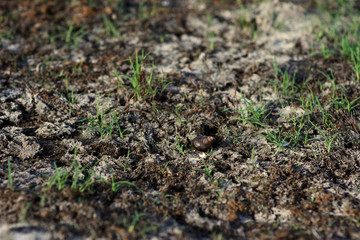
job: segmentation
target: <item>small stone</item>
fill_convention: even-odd
[[[195,138],[194,137],[193,142],[192,140],[194,148],[200,151],[206,152],[212,146],[214,138],[210,136],[199,136]]]

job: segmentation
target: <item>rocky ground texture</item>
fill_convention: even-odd
[[[163,1],[91,0],[53,1],[1,0],[0,8],[0,239],[360,239],[360,94],[359,3],[348,1],[244,1],[226,0]],[[197,136],[207,136],[210,143],[201,150],[201,143],[192,143]]]

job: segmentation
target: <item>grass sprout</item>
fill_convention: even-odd
[[[287,133],[284,137],[284,134],[280,131],[279,126],[275,131],[273,130],[267,130],[267,131],[263,133],[257,132],[256,131],[254,132],[262,136],[270,142],[274,144],[277,148],[275,154],[276,156],[281,149],[283,151],[285,146],[289,146],[290,143],[287,140],[288,136],[289,138],[289,133]]]
[[[252,100],[248,101],[243,95],[242,100],[243,104],[244,103],[245,107],[244,109],[240,108],[240,109],[236,111],[242,116],[230,119],[230,121],[233,120],[240,120],[242,121],[244,125],[249,124],[255,127],[255,126],[259,126],[266,127],[264,120],[271,113],[264,107],[266,106],[261,104],[258,106],[255,105]]]
[[[123,163],[120,162],[120,164],[123,168],[123,171],[126,172],[128,167],[129,162],[129,158],[130,150],[128,150],[128,151],[125,162]]]
[[[96,114],[94,115],[90,114],[89,118],[84,118],[79,121],[82,122],[87,121],[89,125],[83,125],[80,127],[85,128],[85,135],[88,130],[90,130],[100,135],[100,138],[104,138],[106,134],[110,139],[115,131],[116,128],[121,139],[122,138],[124,137],[124,133],[128,130],[126,129],[122,129],[120,125],[121,113],[119,113],[115,111],[110,111],[110,109],[103,106],[104,105],[100,106],[100,97],[98,97],[97,102],[96,110]]]
[[[21,215],[19,221],[19,223],[23,223],[25,219],[26,215],[32,204],[32,202],[28,202],[23,210],[22,209]]]
[[[204,167],[204,169],[192,169],[195,171],[200,171],[204,173],[204,174],[210,178],[210,181],[212,181],[213,177],[211,175],[213,171],[210,167],[210,165],[206,164],[206,163],[203,158],[202,160]]]
[[[135,184],[128,181],[116,181],[115,182],[114,177],[112,174],[111,178],[111,181],[109,181],[103,178],[101,178],[102,181],[110,185],[113,192],[117,192],[121,186],[122,185],[126,185],[137,188]]]
[[[68,46],[72,46],[76,47],[81,39],[85,34],[85,27],[83,27],[79,28],[76,32],[75,29],[76,29],[74,23],[70,23],[66,32],[65,37],[65,41]]]
[[[293,97],[297,92],[298,91],[298,87],[296,85],[295,81],[296,75],[296,71],[291,78],[287,68],[284,72],[280,69],[279,69],[275,56],[274,58],[273,65],[276,80],[275,81],[271,80],[270,81],[273,86],[275,92],[279,94],[279,89],[283,97],[289,98]],[[279,77],[280,74],[280,79]]]
[[[351,58],[353,65],[353,69],[356,77],[357,78],[353,80],[356,81],[360,81],[360,47],[356,47],[356,49],[352,49],[350,50],[351,54]]]
[[[55,162],[54,165],[55,171],[55,175],[51,177],[49,182],[48,183],[47,188],[51,188],[54,185],[56,185],[58,190],[60,190],[64,188],[67,181],[70,175],[70,173],[64,169],[58,169],[58,168]]]
[[[316,105],[317,105],[319,109],[322,114],[322,120],[326,127],[331,128],[331,129],[334,128],[334,124],[333,124],[332,120],[334,120],[334,117],[330,114],[328,112],[324,105],[323,107],[320,102],[318,97],[315,97]]]
[[[184,149],[184,145],[180,143],[180,141],[177,135],[176,138],[176,142],[174,143],[173,144],[178,151],[184,156],[185,156],[185,153],[183,147]]]
[[[105,27],[105,31],[106,35],[111,35],[115,38],[116,38],[120,37],[120,33],[119,31],[114,24],[109,18],[107,18],[105,14],[103,14],[103,18]]]
[[[276,79],[278,79],[279,74],[280,70],[278,66],[277,59],[276,61],[276,56],[274,56],[273,65],[275,76]]]
[[[314,140],[309,138],[309,134],[313,127],[309,128],[308,129],[307,123],[309,122],[305,119],[306,115],[309,119],[309,115],[306,113],[305,113],[300,118],[294,114],[292,118],[293,127],[291,131],[292,134],[289,135],[290,140],[290,144],[291,142],[293,146],[295,146],[301,143],[305,144],[305,145],[309,143],[310,140]]]
[[[357,98],[351,101],[347,98],[346,94],[343,92],[339,97],[335,98],[332,99],[332,103],[333,103],[336,110],[343,109],[344,109],[350,113],[353,109],[359,106],[360,106],[360,104],[356,104],[360,99],[360,97]]]
[[[133,72],[131,76],[117,74],[116,70],[114,70],[115,75],[117,78],[121,87],[124,87],[122,79],[120,79],[120,76],[129,79],[131,84],[132,89],[137,99],[138,100],[142,100],[142,91],[145,84],[147,93],[150,93],[154,95],[156,93],[156,89],[151,88],[153,80],[153,76],[154,66],[153,64],[151,70],[149,77],[145,72],[144,67],[144,62],[147,57],[148,57],[149,53],[148,54],[144,54],[144,50],[142,48],[141,55],[140,57],[137,51],[135,54],[135,60],[134,60],[129,57],[127,61],[129,61]],[[148,83],[144,84],[145,80]]]
[[[105,182],[105,183],[110,185],[113,192],[118,192],[118,191],[122,185],[128,185],[129,187],[133,187],[137,188],[137,186],[135,184],[128,181],[115,181],[114,174],[114,173],[110,166],[108,164],[108,169],[110,170],[111,174],[111,181],[108,180],[100,176],[97,176],[97,178],[101,179],[99,180]]]
[[[140,213],[140,215],[136,210],[135,212],[135,216],[134,216],[128,229],[128,232],[131,233],[134,231],[136,224],[140,219],[140,217],[145,215],[144,213]]]
[[[318,127],[313,123],[310,120],[310,122],[314,127],[315,128],[320,132],[324,139],[326,148],[328,153],[330,152],[331,148],[331,146],[333,142],[339,133],[337,133],[330,137],[327,137],[325,133]]]
[[[54,164],[55,174],[50,177],[45,189],[51,189],[55,185],[58,190],[62,190],[72,181],[69,187],[73,190],[78,190],[81,192],[85,191],[91,185],[95,182],[92,178],[94,174],[93,169],[86,171],[87,165],[80,168],[76,158],[77,158],[77,149],[75,146],[74,151],[74,158],[71,164],[67,169],[63,168],[58,168],[55,162]],[[81,173],[82,174],[88,177],[83,179],[81,183],[79,181]],[[95,162],[94,168],[95,166],[98,162]]]

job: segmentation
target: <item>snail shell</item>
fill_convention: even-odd
[[[212,146],[214,138],[210,136],[199,136],[195,138],[194,137],[193,142],[192,140],[194,148],[200,151],[206,151]]]

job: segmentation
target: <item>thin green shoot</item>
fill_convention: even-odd
[[[291,97],[296,93],[297,89],[297,88],[295,84],[296,71],[293,75],[291,81],[290,78],[289,73],[287,69],[283,72],[281,72],[282,74],[282,92],[283,96],[287,97]]]
[[[278,79],[279,74],[280,70],[278,66],[277,59],[276,61],[276,56],[274,56],[273,65],[274,70],[275,74],[275,78]]]
[[[148,11],[146,4],[146,1],[144,0],[142,0],[139,5],[138,8],[139,19],[143,20],[141,21],[145,21],[147,20],[149,16]]]
[[[80,192],[84,192],[85,190],[89,189],[89,186],[93,184],[96,181],[92,179],[95,175],[95,173],[94,169],[96,166],[100,161],[100,160],[101,159],[97,160],[95,164],[94,164],[90,170],[91,171],[86,171],[86,167],[88,166],[85,166],[81,169],[84,174],[88,176],[87,177],[84,181],[82,185],[79,185],[79,190]]]
[[[329,59],[333,53],[333,51],[329,49],[329,47],[325,44],[323,44],[320,40],[319,42],[320,46],[322,55],[323,55],[324,59]]]
[[[218,194],[217,200],[216,203],[219,204],[220,204],[220,201],[222,197],[225,190],[225,185],[224,188],[223,186]]]
[[[71,41],[71,37],[74,26],[75,25],[71,23],[69,26],[68,30],[67,30],[65,38],[65,42],[68,43]]]
[[[77,161],[76,157],[77,155],[77,148],[75,145],[74,150],[74,157],[73,161],[74,165],[73,164],[75,171],[75,173],[73,177],[73,181],[71,185],[71,188],[72,190],[77,189],[78,186],[77,185],[80,175],[82,171],[82,169],[80,169],[78,164]]]
[[[268,130],[267,131],[263,133],[257,132],[255,131],[257,134],[262,136],[270,142],[274,144],[277,148],[275,155],[277,155],[280,150],[284,151],[284,147],[289,145],[289,142],[286,141],[289,135],[289,133],[288,133],[284,136],[278,127],[275,132],[273,129],[272,131]]]
[[[111,187],[111,188],[113,192],[118,192],[118,191],[121,186],[122,185],[126,185],[137,188],[137,186],[135,184],[128,181],[115,181],[113,175],[110,177],[112,178],[111,182],[103,178],[100,180],[102,180],[106,183],[112,186]]]
[[[71,71],[73,75],[76,74],[81,75],[82,71],[82,63],[75,63],[72,68],[72,71]]]
[[[19,223],[23,223],[25,219],[27,213],[32,204],[32,202],[28,202],[24,209],[22,210],[21,215],[19,221]]]
[[[166,75],[167,74],[163,74],[160,79],[160,84],[162,87],[160,94],[161,96],[163,93],[169,85],[173,83],[173,82],[167,80]],[[185,95],[187,96],[186,92]],[[186,98],[187,100],[187,97]]]
[[[354,222],[357,226],[358,227],[360,227],[360,218],[356,219],[357,218],[350,217],[350,220]]]
[[[169,166],[169,162],[165,162],[167,163],[162,164],[162,167],[160,169],[161,172],[164,172],[167,168]]]
[[[334,134],[332,137],[327,137],[325,133],[318,127],[312,122],[310,121],[311,124],[320,132],[324,139],[326,148],[328,153],[331,151],[331,146],[333,142],[339,133]]]
[[[113,69],[113,72],[116,78],[117,78],[119,88],[120,87],[129,87],[125,85],[124,86],[124,82],[121,77],[118,73],[116,69]]]
[[[4,39],[8,39],[10,40],[14,38],[14,37],[13,33],[14,29],[10,29],[7,31],[0,30],[0,44],[2,44],[2,40]]]
[[[244,95],[241,100],[242,100],[245,105],[244,109],[241,108],[236,111],[240,113],[240,117],[233,118],[228,121],[236,120],[240,120],[242,121],[244,125],[249,124],[255,127],[258,126],[266,127],[266,126],[263,122],[271,112],[268,111],[265,107],[265,105],[261,105],[261,101],[259,106],[255,106],[255,105],[252,100],[248,101]]]
[[[210,33],[209,34],[210,42],[210,46],[209,47],[210,51],[213,51],[214,50],[215,38],[215,34],[216,33],[212,32]]]
[[[242,136],[239,134],[234,134],[232,137],[232,143],[235,144],[236,144],[242,140]]]
[[[333,103],[336,110],[343,109],[347,110],[349,113],[355,108],[359,106],[360,106],[360,104],[356,104],[360,99],[360,97],[357,98],[351,101],[350,102],[345,93],[345,91],[343,91],[341,95],[339,97],[332,99],[332,103]]]
[[[58,190],[62,190],[66,185],[66,183],[70,175],[69,172],[64,169],[58,169],[56,163],[54,163],[55,173],[52,180],[50,180],[49,184],[49,188],[54,184],[56,185]]]
[[[225,125],[226,138],[227,140],[230,136],[230,129],[229,131],[228,126]]]
[[[157,87],[153,88],[155,89],[152,88],[153,80],[154,64],[153,62],[152,65],[152,69],[151,67],[150,75],[147,80],[147,90],[146,95],[150,94],[152,97],[156,97],[155,96],[157,92]]]
[[[119,188],[120,190],[121,185],[128,185],[129,187],[133,187],[137,188],[137,186],[135,184],[128,181],[115,181],[114,176],[112,173],[111,177],[111,181],[108,180],[102,177],[98,176],[96,177],[100,178],[100,180],[111,186],[111,190],[114,192],[118,192]]]
[[[105,31],[106,35],[111,35],[115,38],[117,38],[121,35],[120,34],[118,30],[115,26],[110,19],[107,18],[105,14],[103,14],[103,18],[105,26]]]
[[[108,180],[100,176],[97,176],[100,180],[110,185],[113,192],[118,192],[118,191],[122,184],[123,185],[125,184],[128,185],[129,187],[133,187],[137,188],[137,186],[135,184],[128,181],[115,181],[114,174],[114,173],[110,166],[108,164],[108,169],[110,170],[111,174],[111,181]]]
[[[313,127],[304,132],[304,130],[306,126],[307,121],[305,119],[306,116],[310,117],[309,116],[306,111],[300,119],[294,114],[292,118],[294,128],[293,133],[294,134],[289,135],[290,139],[289,143],[293,143],[293,146],[295,146],[302,142],[306,145],[307,144],[308,144],[311,139],[309,139],[309,134],[311,130]]]
[[[77,147],[74,147],[74,158],[71,164],[67,170],[64,168],[58,168],[55,162],[54,163],[55,173],[51,178],[50,176],[49,181],[47,184],[46,188],[51,189],[54,184],[58,188],[56,189],[61,190],[66,187],[66,185],[71,176],[72,178],[72,183],[70,189],[75,190],[79,188],[79,185],[81,189],[82,187],[78,184],[79,178],[81,173],[84,172],[87,166],[84,166],[84,167],[80,169],[76,158],[77,158]],[[87,187],[91,184],[86,183],[86,187]],[[74,173],[70,173],[73,171],[74,169]]]
[[[178,123],[179,123],[180,126],[183,122],[184,123],[189,122],[187,121],[189,120],[183,119],[179,116],[177,116],[177,118],[176,118]]]
[[[352,45],[351,47],[350,44],[350,43],[348,39],[348,36],[343,36],[341,40],[341,55],[346,56],[351,56]]]
[[[207,150],[206,155],[208,157],[214,157],[214,151],[212,147],[211,148]]]
[[[184,105],[180,105],[174,109],[174,113],[177,115],[178,115],[181,108],[185,106]]]
[[[180,143],[180,141],[177,135],[176,136],[176,142],[174,143],[173,144],[178,151],[184,156],[185,156],[185,153],[183,147],[184,149],[184,145]]]
[[[207,13],[206,16],[208,26],[211,27],[213,24],[213,20],[211,14]]]
[[[135,59],[134,63],[133,61],[129,56],[128,60],[130,63],[133,72],[132,76],[121,75],[122,77],[129,78],[130,82],[131,82],[132,88],[138,100],[142,100],[141,93],[142,88],[141,83],[141,79],[143,76],[142,77],[143,67],[144,61],[149,54],[149,53],[145,55],[144,52],[144,50],[142,48],[141,55],[141,61],[139,58],[138,50],[135,54]],[[151,79],[149,81],[150,82],[153,80]],[[151,78],[152,78],[152,72],[151,74]]]
[[[334,75],[331,69],[330,72],[330,76],[322,71],[320,70],[317,71],[319,72],[324,76],[325,76],[327,80],[331,83],[332,89],[332,97],[333,99],[336,95],[336,84],[334,79]]]
[[[120,138],[124,138],[124,134],[127,130],[128,129],[122,130],[119,121],[121,117],[121,113],[117,113],[114,111],[110,111],[110,108],[105,108],[104,106],[100,106],[100,96],[97,100],[96,113],[95,115],[90,114],[89,118],[84,118],[79,121],[82,122],[87,121],[89,125],[84,125],[80,126],[85,129],[84,135],[89,130],[99,134],[101,139],[105,137],[105,135],[111,138],[113,133],[114,133],[114,126],[116,127],[119,133]]]
[[[71,45],[76,47],[80,40],[85,34],[84,32],[85,28],[85,27],[80,28],[78,31],[74,32],[75,25],[72,23],[71,22],[65,36],[65,41],[68,45],[72,46]]]
[[[124,138],[124,133],[129,129],[125,129],[123,131],[120,126],[119,121],[121,114],[120,112],[118,116],[114,113],[113,114],[113,120],[115,123],[119,133],[120,138]]]
[[[355,50],[351,49],[351,59],[353,64],[353,68],[356,78],[354,78],[354,81],[360,81],[360,47],[357,47]]]
[[[73,180],[71,185],[71,189],[74,190],[78,189],[80,192],[84,192],[86,190],[95,182],[94,177],[94,167],[98,164],[99,160],[93,165],[90,171],[85,170],[89,166],[87,165],[80,169],[76,160],[76,151],[74,148],[74,160],[68,170],[62,169],[61,170],[57,169],[56,164],[55,164],[56,171],[54,175],[50,177],[45,187],[46,190],[41,197],[40,206],[44,206],[46,198],[50,196],[46,193],[52,188],[53,185],[57,185],[58,191],[64,188],[71,175]],[[79,183],[80,172],[87,176],[85,180]],[[71,172],[74,168],[75,174],[71,174]]]
[[[270,82],[273,86],[274,90],[278,95],[280,89],[283,97],[289,98],[295,95],[298,90],[298,88],[295,83],[296,73],[295,71],[291,79],[287,68],[285,71],[280,70],[276,61],[276,59],[274,56],[273,66],[275,74],[275,80],[270,80]],[[281,76],[281,81],[279,78],[279,73]]]
[[[144,213],[140,213],[140,215],[136,210],[135,212],[135,216],[134,216],[128,229],[128,232],[131,233],[133,232],[136,226],[136,223],[141,219],[139,218],[145,215]]]
[[[139,230],[140,234],[144,234],[150,232],[152,232],[161,227],[161,225],[152,225],[154,226],[145,227]]]
[[[213,170],[210,167],[210,165],[206,164],[203,158],[202,160],[203,164],[205,169],[192,169],[195,171],[200,171],[204,173],[204,174],[210,178],[210,181],[212,181],[213,176],[212,178],[211,174]]]
[[[318,97],[317,96],[315,100],[317,105],[319,109],[322,114],[322,121],[325,125],[326,126],[329,128],[333,128],[334,126],[333,122],[330,120],[335,118],[334,117],[328,113],[325,107],[321,106],[321,104]]]
[[[255,156],[255,149],[253,146],[251,156],[252,168],[255,169],[255,165],[256,161]]]
[[[307,88],[308,87],[310,94],[310,96],[306,96],[306,98],[303,94],[302,98],[298,99],[300,100],[302,104],[302,108],[307,111],[312,112],[314,111],[315,103],[315,96],[312,90],[308,84]]]
[[[129,157],[130,151],[129,149],[124,163],[119,162],[121,163],[119,164],[123,167],[123,171],[126,172],[129,164]]]
[[[49,41],[51,45],[54,45],[56,40],[57,39],[61,38],[62,34],[61,33],[54,35],[50,35],[48,31],[45,36],[45,38]]]
[[[204,97],[202,92],[201,91],[200,98],[200,107],[204,107],[205,106],[205,102]]]

